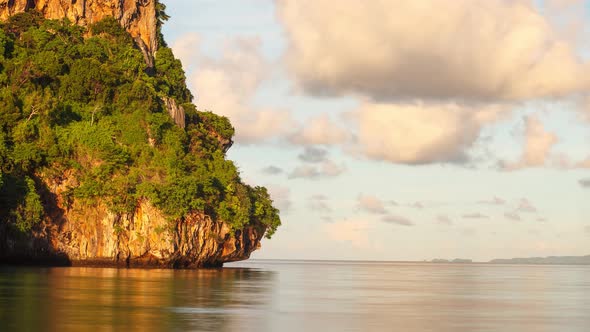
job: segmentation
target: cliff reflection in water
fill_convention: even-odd
[[[448,332],[469,331],[504,332],[587,332],[590,325],[590,266],[556,266],[404,263],[304,261],[247,261],[229,264],[227,268],[215,270],[130,270],[73,268],[45,269],[0,268],[0,331],[237,331],[241,332],[360,331]]]
[[[75,268],[31,269],[0,268],[0,331],[40,331],[44,330],[61,331],[107,330],[178,331],[192,330],[205,331],[226,331],[242,325],[241,319],[247,317],[252,310],[267,310],[275,272],[245,269],[195,270],[178,271],[168,270],[142,270]]]

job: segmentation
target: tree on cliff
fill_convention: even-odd
[[[59,202],[66,208],[82,204],[90,205],[105,201],[112,213],[133,214],[140,200],[149,200],[166,214],[172,222],[192,212],[199,212],[224,221],[237,231],[247,225],[261,225],[269,238],[280,224],[280,219],[265,188],[248,186],[242,182],[237,167],[224,157],[234,131],[227,118],[199,111],[191,104],[192,96],[185,83],[185,76],[180,63],[169,48],[163,46],[157,51],[154,71],[147,71],[143,56],[128,33],[113,19],[106,19],[85,29],[66,21],[46,20],[33,12],[17,14],[0,25],[0,222],[26,233],[43,219],[52,202]],[[177,126],[166,111],[165,98],[171,98],[186,111],[186,128]],[[58,183],[66,176],[73,178],[59,197],[52,197],[50,185]]]

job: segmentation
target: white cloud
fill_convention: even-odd
[[[521,157],[517,162],[509,163],[504,162],[503,168],[507,170],[516,170],[528,167],[537,167],[544,166],[551,158],[551,151],[554,145],[557,144],[558,140],[556,135],[547,131],[540,120],[536,116],[531,116],[526,119],[525,140],[524,150]]]
[[[305,147],[304,151],[300,154],[298,156],[299,159],[304,162],[311,163],[319,163],[324,161],[327,160],[328,155],[328,151],[323,149],[311,146],[309,147]]]
[[[351,0],[300,0],[296,1],[278,0],[279,17],[285,28],[289,42],[287,61],[290,69],[305,90],[314,94],[362,94],[377,100],[405,99],[518,100],[565,96],[587,89],[590,76],[587,64],[581,63],[569,41],[561,38],[548,19],[544,17],[530,1],[514,0],[490,0],[484,1],[462,0],[438,0],[426,1],[404,0],[365,1]]]
[[[185,71],[189,69],[198,62],[201,56],[199,52],[201,42],[201,38],[199,34],[195,33],[186,33],[175,40],[171,47],[176,58],[178,58],[182,63]]]
[[[535,213],[537,212],[537,208],[527,199],[524,198],[520,200],[520,201],[517,208],[517,211],[525,213]]]
[[[489,219],[489,216],[487,216],[478,212],[477,213],[473,213],[465,214],[462,216],[464,219]]]
[[[414,226],[413,222],[407,218],[401,216],[393,215],[387,215],[382,218],[382,221],[386,223],[395,224],[403,226]]]
[[[311,210],[314,211],[321,213],[328,213],[332,212],[332,208],[330,206],[328,202],[328,197],[327,197],[323,195],[313,195],[313,196],[309,198],[309,204],[308,204]]]
[[[273,165],[269,165],[271,166],[266,167],[260,171],[263,173],[269,175],[278,175],[283,173],[283,169],[279,167]]]
[[[334,121],[326,114],[321,114],[307,120],[297,131],[289,136],[289,141],[294,144],[303,145],[336,145],[345,143],[351,139],[351,134],[344,128],[334,123]]]
[[[334,177],[339,175],[343,173],[346,169],[344,165],[339,165],[331,161],[326,161],[322,164],[321,169],[321,173],[322,173],[329,177]]]
[[[291,192],[289,188],[283,186],[277,185],[270,185],[266,186],[273,201],[275,206],[283,213],[289,211],[292,205]]]
[[[482,201],[478,202],[481,204],[492,205],[502,205],[506,204],[506,202],[505,200],[498,197],[495,197],[488,201]]]
[[[292,179],[300,178],[313,180],[317,179],[335,177],[341,174],[345,171],[345,167],[343,165],[339,165],[327,159],[318,166],[314,165],[301,165],[297,167],[290,173],[289,178]]]
[[[438,215],[436,218],[437,222],[440,224],[448,225],[452,225],[453,223],[453,222],[448,216],[444,215]]]
[[[357,204],[358,208],[364,211],[375,214],[386,214],[387,212],[385,207],[383,201],[375,196],[371,195],[366,195],[360,194],[357,200]]]
[[[419,202],[416,202],[412,204],[411,203],[410,207],[420,210],[424,209],[425,207],[423,203]]]
[[[186,66],[199,66],[188,77],[189,84],[196,93],[196,103],[200,110],[210,110],[214,113],[228,117],[236,129],[236,141],[243,143],[250,143],[263,141],[288,134],[295,125],[290,112],[284,110],[254,106],[252,100],[263,82],[268,78],[268,73],[271,72],[272,64],[263,57],[260,50],[260,41],[256,38],[238,38],[230,40],[225,44],[220,58],[212,58],[201,53],[198,44],[198,36],[191,33],[178,40],[173,46],[174,50]]]
[[[588,23],[586,18],[587,2],[586,0],[544,0],[542,4],[544,5],[543,12],[553,24],[560,36],[567,40],[571,41],[572,44],[576,44],[581,46],[588,45],[589,37],[586,33],[588,30]]]
[[[369,225],[367,221],[357,221],[354,220],[350,221],[344,221],[332,223],[327,223],[323,225],[323,230],[324,232],[330,240],[341,242],[349,242],[353,247],[360,248],[368,248],[370,244],[368,233]]]
[[[576,168],[590,168],[590,157],[576,164]]]
[[[409,164],[421,164],[437,162],[463,162],[467,160],[467,151],[479,137],[482,126],[500,119],[508,111],[505,107],[491,106],[473,108],[456,104],[426,104],[420,103],[396,105],[392,104],[380,104],[366,103],[354,114],[358,121],[359,129],[356,150],[372,159]]]
[[[504,214],[505,218],[514,221],[521,221],[521,218],[519,214],[515,212],[508,212]]]

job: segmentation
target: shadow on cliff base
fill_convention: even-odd
[[[48,225],[42,222],[33,225],[30,231],[19,230],[14,223],[14,209],[25,200],[26,188],[23,177],[11,176],[4,176],[4,185],[0,189],[0,264],[5,265],[32,266],[71,266],[72,262],[65,253],[55,251],[51,245],[51,232],[47,231]],[[56,195],[52,193],[43,182],[35,179],[35,186],[40,194],[45,216],[52,220],[51,227],[59,227],[64,221],[64,211],[58,207]]]

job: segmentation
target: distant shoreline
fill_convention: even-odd
[[[590,265],[590,255],[585,256],[557,256],[539,257],[521,258],[499,259],[494,259],[487,262],[475,261],[464,259],[456,259],[452,260],[442,259],[438,259],[419,261],[402,261],[360,260],[332,260],[310,259],[249,259],[250,262],[282,262],[286,264],[299,262],[322,263],[337,263],[341,264],[348,263],[362,263],[360,264],[389,263],[423,264],[444,265],[450,264],[455,265],[579,265]]]

